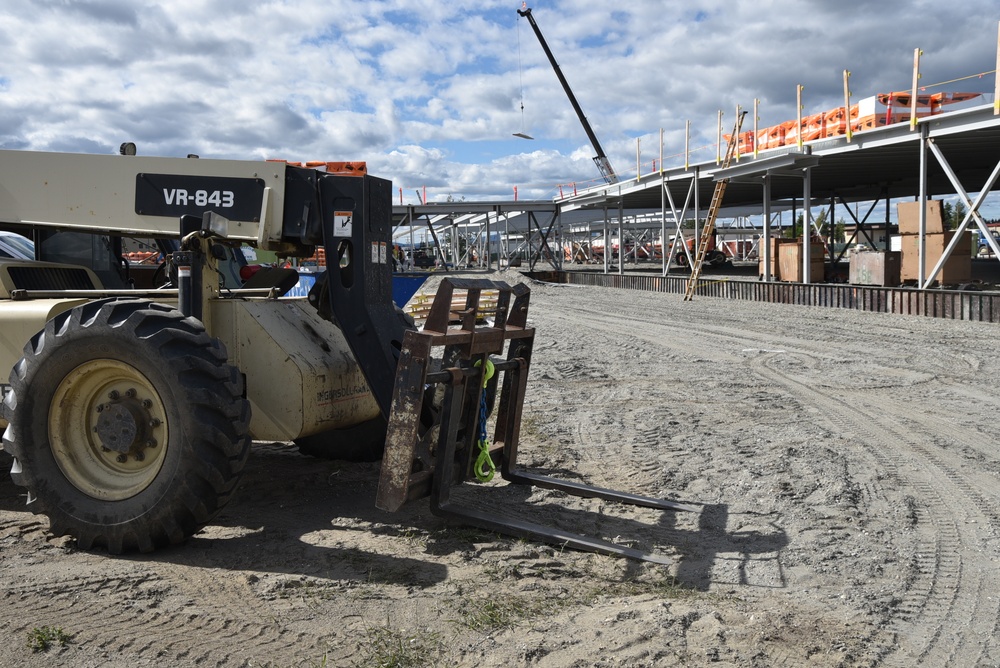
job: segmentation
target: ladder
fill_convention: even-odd
[[[710,205],[707,218],[703,228],[700,242],[691,269],[691,273],[687,282],[684,301],[692,300],[711,241],[713,237],[715,224],[729,179],[722,179],[717,182]],[[736,120],[733,131],[730,137],[721,169],[725,169],[729,167],[735,154],[743,119],[747,112],[743,111]]]

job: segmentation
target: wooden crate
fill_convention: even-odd
[[[781,244],[778,248],[779,280],[790,282],[803,282],[802,253],[801,241],[793,244]],[[824,278],[824,245],[820,243],[812,243],[810,249],[810,271],[809,282],[822,282]]]
[[[959,243],[935,280],[942,284],[956,284],[970,281],[972,276],[971,257],[971,243]],[[919,235],[902,235],[900,239],[901,247],[901,281],[914,281],[918,279],[919,263]],[[944,250],[956,233],[951,231],[938,234],[927,234],[926,241],[925,271],[929,274],[943,254]]]
[[[788,238],[770,237],[770,251],[769,255],[770,261],[770,272],[772,280],[782,280],[780,276],[780,268],[778,260],[778,248],[785,245],[800,243],[800,240]],[[759,276],[765,276],[763,259],[762,255],[758,262],[759,268]]]
[[[897,204],[898,229],[900,234],[919,234],[919,201],[901,202]],[[944,232],[942,210],[942,202],[938,200],[928,200],[926,207],[926,233],[931,234],[938,234]]]
[[[901,253],[894,251],[866,251],[852,253],[850,258],[849,283],[857,285],[874,285],[884,287],[894,287],[900,285],[901,275]]]

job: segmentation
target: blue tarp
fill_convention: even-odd
[[[394,274],[392,278],[392,287],[393,301],[401,308],[408,302],[413,295],[417,292],[427,279],[428,275],[424,274],[410,273],[412,274]]]
[[[427,274],[393,274],[392,287],[393,300],[401,309],[424,283],[427,278]],[[306,297],[315,283],[317,274],[300,273],[298,283],[284,296],[293,297]]]
[[[298,283],[284,296],[293,297],[306,297],[311,289],[314,285],[316,280],[316,274],[300,273]]]

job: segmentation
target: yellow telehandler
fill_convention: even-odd
[[[597,552],[663,562],[657,555],[462,506],[450,499],[453,485],[490,475],[495,466],[508,481],[669,510],[694,507],[556,480],[517,468],[518,435],[534,333],[527,320],[529,288],[481,279],[444,279],[421,330],[392,303],[391,183],[367,174],[364,164],[295,165],[284,162],[141,157],[123,149],[121,156],[2,150],[0,154],[0,228],[22,233],[35,242],[35,260],[0,257],[0,368],[12,370],[3,390],[3,449],[13,457],[12,480],[26,489],[29,509],[47,516],[53,535],[73,535],[81,548],[102,547],[113,553],[179,543],[210,521],[232,496],[254,440],[322,442],[333,455],[383,457],[376,505],[391,512],[412,499],[429,497],[433,512],[491,530]],[[306,258],[322,247],[328,265],[305,297],[283,297],[298,280],[294,269],[269,268],[244,281],[235,267],[246,244],[288,258]],[[124,259],[122,238],[149,238],[164,257],[151,276],[139,277]],[[477,307],[482,290],[498,291],[496,311],[485,325]],[[496,422],[492,442],[484,438],[488,412]]]

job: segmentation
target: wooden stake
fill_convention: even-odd
[[[755,97],[754,102],[753,113],[754,117],[753,134],[753,141],[754,143],[753,154],[756,159],[759,153],[759,139],[758,135],[759,129],[758,127],[759,117],[758,113],[760,100]]]
[[[1000,24],[998,24],[997,58],[996,64],[995,77],[994,108],[994,115],[1000,115]]]
[[[802,131],[802,111],[803,107],[802,102],[802,91],[805,87],[802,85],[797,85],[797,145],[800,150],[803,146]]]
[[[846,134],[847,142],[850,143],[853,135],[852,128],[850,108],[850,99],[849,78],[851,73],[846,68],[843,72],[844,90],[844,110],[846,126]]]
[[[914,52],[914,60],[910,110],[910,126],[911,130],[916,129],[917,123],[916,108],[917,110],[918,82],[921,76],[919,71],[921,51],[918,47]]]

